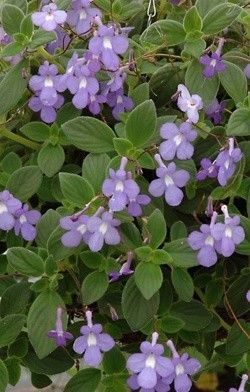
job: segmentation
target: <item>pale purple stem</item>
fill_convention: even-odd
[[[85,315],[86,313],[87,324],[89,328],[92,328],[93,327],[92,318],[92,312],[90,311],[86,311]]]
[[[128,162],[128,159],[126,157],[122,157],[120,165],[120,170],[125,170],[126,166]]]
[[[212,216],[210,224],[210,228],[213,228],[216,222],[218,214],[216,214],[218,213],[214,211]]]
[[[222,213],[223,212],[225,219],[230,218],[228,211],[228,207],[225,205],[224,204],[221,208]]]
[[[58,307],[57,310],[56,326],[56,330],[58,334],[61,333],[63,333],[62,316],[63,309],[60,307]]]
[[[152,346],[155,346],[158,340],[159,336],[160,335],[156,332],[155,331],[152,335],[152,343],[151,341]]]
[[[159,167],[163,167],[164,168],[166,167],[160,155],[159,154],[155,154],[154,157],[155,161],[158,163]]]
[[[166,344],[167,344],[167,345],[170,349],[174,358],[178,358],[180,357],[178,353],[172,340],[168,340]]]
[[[220,58],[222,50],[222,49],[224,45],[225,41],[225,40],[224,38],[220,38],[218,44],[218,46],[215,52]]]
[[[246,383],[248,380],[248,376],[247,374],[243,374],[242,377],[241,383],[239,388],[238,391],[239,392],[243,392],[245,391],[245,387]]]

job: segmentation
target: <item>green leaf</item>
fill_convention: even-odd
[[[129,113],[128,118],[125,125],[126,134],[127,138],[131,141],[133,145],[137,147],[141,147],[147,145],[147,141],[152,137],[155,131],[157,118],[156,113],[156,109],[153,100],[149,100],[142,103],[136,107]]]
[[[53,176],[59,171],[63,164],[65,159],[65,155],[64,150],[61,145],[57,145],[47,144],[49,145],[44,145],[40,151],[39,152],[37,160],[38,164],[38,165],[41,170],[47,177],[51,177]]]
[[[147,100],[149,100],[149,83],[143,83],[134,88],[130,94],[130,96],[136,106],[142,103]]]
[[[11,152],[5,156],[1,162],[2,169],[6,172],[6,173],[11,174],[16,170],[18,170],[21,166],[22,168],[22,162],[20,158],[16,153],[12,152]]]
[[[236,355],[243,354],[249,351],[250,349],[250,342],[249,337],[246,336],[247,333],[249,336],[250,330],[250,324],[245,322],[244,320],[239,320],[239,322],[241,326],[242,329],[246,331],[246,334],[240,329],[237,323],[234,323],[228,335],[228,337],[226,343],[226,353],[230,355]]]
[[[248,301],[246,299],[246,294],[249,288],[250,273],[248,271],[248,273],[240,276],[232,282],[232,283],[227,291],[227,298],[234,313],[237,317],[239,317],[246,313],[250,311],[250,305]]]
[[[200,16],[196,7],[197,6],[193,6],[186,12],[183,23],[184,23],[184,28],[186,32],[200,31],[202,28],[202,20]]]
[[[141,237],[140,232],[136,226],[132,223],[123,223],[120,227],[123,241],[124,245],[122,244],[118,246],[125,249],[126,251],[129,250],[142,246],[142,241]]]
[[[119,348],[116,345],[113,349],[108,352],[104,353],[103,361],[102,363],[105,373],[110,374],[120,373],[125,370],[126,365],[126,361],[122,353]]]
[[[250,120],[250,109],[246,108],[240,108],[236,110],[235,110],[230,117],[227,127],[227,135],[230,136],[250,136],[250,126],[249,128]]]
[[[183,328],[185,324],[186,323],[182,320],[178,318],[167,315],[161,319],[160,325],[162,330],[167,333],[173,334],[177,332]]]
[[[22,128],[21,126],[20,131],[26,136],[32,140],[39,142],[42,142],[49,138],[50,134],[50,130],[49,126],[41,122],[36,121],[25,124]]]
[[[59,213],[56,210],[48,209],[45,214],[43,214],[37,225],[37,234],[36,241],[37,245],[46,248],[48,239],[53,231],[57,228],[59,221],[60,217],[61,217]]]
[[[8,345],[14,341],[21,331],[24,325],[26,320],[26,316],[24,315],[19,314],[19,315],[12,314],[0,319],[0,347],[3,347]]]
[[[30,14],[26,16],[25,17],[22,21],[20,28],[20,32],[26,36],[26,37],[30,38],[32,37],[34,28],[33,25],[31,18],[31,16]]]
[[[57,38],[55,32],[51,32],[42,30],[35,30],[33,35],[32,40],[30,44],[30,48],[33,49],[38,48],[36,47],[42,46],[52,41],[55,41]]]
[[[98,269],[102,264],[106,260],[104,256],[97,252],[85,251],[80,254],[81,261],[82,260],[87,267],[91,269]]]
[[[12,384],[10,385],[15,386],[19,380],[21,376],[21,368],[19,359],[12,357],[14,358],[7,358],[4,362],[6,367],[8,371],[9,377],[9,384]]]
[[[186,238],[187,236],[187,229],[185,223],[181,221],[176,221],[171,227],[170,231],[171,241],[180,240],[178,239]]]
[[[159,209],[157,209],[148,217],[146,225],[145,224],[146,231],[149,235],[149,243],[152,248],[157,248],[164,242],[167,232],[166,223],[164,217],[162,213]]]
[[[5,114],[15,106],[22,97],[25,90],[27,86],[27,79],[22,77],[22,72],[26,69],[28,65],[28,61],[26,59],[21,61],[13,67],[11,67],[9,71],[0,82],[0,89],[1,93],[0,98],[0,116]],[[15,88],[12,87],[15,86]],[[15,23],[16,25],[16,20]]]
[[[79,371],[76,375],[74,375],[66,385],[64,391],[65,392],[96,392],[99,383],[101,379],[101,371],[97,369],[84,369]]]
[[[137,266],[134,274],[135,282],[142,294],[147,300],[149,299],[159,290],[161,286],[163,281],[163,277],[162,272],[160,266],[149,262],[140,262]]]
[[[0,358],[0,392],[5,392],[9,380],[8,379],[8,372],[6,367],[3,361]]]
[[[24,49],[24,45],[20,43],[16,42],[13,42],[3,48],[0,53],[0,57],[2,58],[10,56],[14,56],[19,53]]]
[[[9,4],[14,5],[23,11],[24,15],[27,11],[27,6],[28,8],[27,0],[5,0],[4,4]]]
[[[31,380],[32,384],[35,388],[40,389],[44,388],[52,384],[52,382],[50,378],[48,376],[41,374],[32,373],[31,376]]]
[[[153,318],[156,313],[159,306],[159,293],[156,293],[150,300],[146,300],[142,295],[136,285],[135,281],[133,277],[128,279],[128,280],[123,290],[122,297],[122,308],[124,316],[130,327],[134,331],[141,329],[147,325]]]
[[[172,269],[171,274],[171,278],[174,288],[180,299],[186,302],[190,302],[194,294],[194,286],[193,281],[190,275],[187,271],[186,269],[176,267]]]
[[[195,4],[201,17],[204,19],[204,18],[207,13],[218,5],[218,0],[208,0],[210,1],[204,0],[197,0]],[[220,4],[225,3],[228,1],[226,0],[220,0]]]
[[[185,75],[185,84],[188,89],[192,94],[196,94],[200,95],[202,99],[205,106],[206,107],[213,101],[217,94],[219,87],[219,80],[218,75],[210,79],[205,78],[202,73],[204,67],[196,60],[192,60],[189,65]]]
[[[208,306],[215,306],[219,305],[224,293],[224,283],[222,278],[216,278],[218,279],[211,280],[206,286],[206,290],[205,294],[206,302]]]
[[[31,301],[31,296],[32,294],[29,287],[31,285],[27,282],[19,282],[21,283],[16,283],[7,288],[2,295],[0,305],[0,310],[1,318],[9,314],[26,314]]]
[[[82,284],[81,292],[82,294],[83,302],[86,306],[98,300],[104,295],[108,288],[109,283],[108,282],[108,278],[105,272],[102,272],[96,271],[91,273],[84,279],[84,280]]]
[[[176,240],[169,243],[165,243],[164,248],[164,249],[169,255],[172,259],[170,264],[176,267],[187,268],[191,267],[196,266],[198,265],[197,256],[197,252],[193,251],[188,245],[186,239],[178,239],[180,240]]]
[[[116,152],[121,156],[130,156],[131,150],[132,152],[133,155],[133,149],[134,151],[133,144],[129,140],[122,138],[114,138],[113,141]]]
[[[25,275],[32,276],[41,276],[44,272],[44,263],[41,257],[35,253],[25,248],[18,247],[14,247],[7,250],[7,259],[12,268],[17,271]]]
[[[2,13],[1,18],[3,27],[5,31],[5,32],[11,36],[16,33],[20,32],[20,26],[24,17],[24,14],[21,9],[20,9],[14,5],[6,4],[5,4],[2,9]]]
[[[184,330],[189,331],[198,331],[205,328],[211,320],[212,316],[200,302],[195,300],[188,302],[184,302],[180,301],[173,304],[170,310],[170,315],[178,318],[185,322]]]
[[[220,4],[210,10],[206,15],[203,20],[203,28],[202,30],[205,35],[215,34],[221,31],[232,24],[236,19],[240,13],[242,8],[237,5],[233,5],[232,3],[226,3],[224,4]]]
[[[60,184],[63,195],[65,198],[67,200],[81,208],[91,200],[94,196],[94,191],[92,187],[87,180],[75,174],[67,173],[60,173],[59,176]]]
[[[23,202],[26,201],[37,192],[41,184],[42,180],[42,174],[40,170],[37,166],[26,166],[19,169],[14,172],[10,177],[7,183],[7,188],[10,192],[14,194],[14,196],[22,200]]]
[[[25,336],[21,336],[21,337],[17,339],[10,345],[9,344],[8,352],[8,356],[12,357],[13,356],[18,358],[22,358],[27,354],[28,350],[28,340]]]
[[[113,143],[113,139],[115,135],[111,128],[103,122],[97,119],[90,117],[78,117],[65,123],[62,126],[63,131],[70,143],[82,150],[95,153],[100,153],[112,151],[114,150]]]
[[[224,72],[219,73],[219,76],[221,83],[229,95],[235,102],[236,104],[243,101],[247,94],[247,82],[246,77],[241,69],[236,65],[227,61],[224,61],[226,68]]]
[[[53,351],[57,347],[53,340],[48,338],[47,334],[49,330],[55,329],[56,311],[59,306],[64,306],[63,302],[61,298],[57,293],[50,290],[48,290],[41,293],[36,299],[33,303],[29,311],[27,322],[28,334],[31,343],[34,348],[37,355],[40,359],[45,357]],[[64,312],[63,317],[63,326],[66,330],[66,315]]]
[[[170,46],[177,45],[185,41],[185,32],[181,23],[177,22],[173,20],[161,20],[154,23],[147,28],[142,34],[140,38],[141,42],[145,42],[157,45],[157,46],[164,45]]]
[[[56,122],[56,124],[60,126],[66,122],[80,116],[81,112],[82,111],[78,109],[70,102],[68,102],[60,108],[57,113]]]
[[[206,42],[204,39],[200,38],[194,38],[192,37],[192,33],[188,33],[187,36],[186,41],[183,52],[187,53],[192,55],[192,56],[197,58],[201,56],[204,51],[206,47]]]
[[[67,258],[72,255],[75,254],[82,249],[82,244],[78,245],[80,246],[76,248],[68,248],[63,246],[62,243],[61,239],[62,235],[66,232],[59,225],[57,228],[53,230],[48,239],[47,244],[48,255],[53,255],[54,259],[54,261],[58,261]]]
[[[86,158],[84,159],[82,167],[82,175],[92,186],[96,194],[100,192],[104,181],[106,178],[107,168],[110,162],[110,159],[108,155],[104,153],[105,154],[88,154]]]

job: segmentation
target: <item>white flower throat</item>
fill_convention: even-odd
[[[82,234],[84,234],[86,232],[87,228],[85,224],[83,224],[77,227],[77,231],[81,233]]]
[[[178,364],[177,366],[176,364],[175,371],[175,372],[177,376],[185,373],[185,370],[182,364]]]
[[[118,181],[116,182],[115,191],[122,192],[124,191],[124,187],[123,182],[118,180]]]
[[[25,215],[23,213],[19,218],[20,223],[22,224],[27,222],[27,219]]]
[[[145,366],[150,368],[154,369],[156,365],[156,360],[154,354],[150,354],[147,358],[145,362]]]
[[[83,8],[80,12],[79,17],[80,20],[86,19],[87,18],[87,14],[85,10]]]
[[[174,139],[173,139],[177,147],[178,146],[179,146],[183,140],[184,138],[184,136],[183,135],[179,133],[179,134],[174,137]]]
[[[54,15],[53,14],[49,12],[50,13],[47,13],[46,17],[45,15],[45,19],[46,21],[50,21],[54,20]]]
[[[111,41],[109,37],[105,36],[103,39],[103,47],[106,49],[112,49],[112,45]]]
[[[44,83],[44,86],[47,87],[53,87],[54,83],[53,82],[53,78],[52,80],[51,76],[46,76]]]
[[[210,235],[206,238],[205,243],[205,245],[213,246],[214,244],[214,240],[212,236]]]
[[[103,235],[105,235],[108,229],[108,224],[105,222],[104,222],[100,225],[99,230],[99,232]]]
[[[173,185],[174,183],[173,179],[169,176],[167,174],[164,178],[164,183],[165,181],[166,186]]]
[[[0,214],[1,214],[8,211],[8,210],[5,204],[1,202],[0,203]]]
[[[87,343],[88,347],[92,346],[96,346],[97,344],[97,340],[95,334],[91,332],[91,334],[90,332],[87,339]]]
[[[233,237],[232,236],[232,229],[228,226],[226,226],[225,232],[225,236],[229,238]]]

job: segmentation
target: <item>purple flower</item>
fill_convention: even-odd
[[[94,115],[96,115],[100,113],[102,108],[102,104],[106,102],[106,98],[105,96],[100,94],[101,95],[90,95],[89,98],[88,108],[90,112]]]
[[[72,1],[72,8],[68,11],[67,18],[67,22],[75,32],[79,35],[87,33],[90,29],[95,17],[101,17],[102,15],[101,11],[97,8],[91,8],[90,3],[92,2],[89,0],[75,0],[77,1]]]
[[[56,35],[57,35],[57,39],[46,45],[46,49],[50,54],[54,54],[57,48],[64,50],[67,48],[71,41],[71,40],[68,34],[66,34],[64,30],[59,26],[58,26],[55,31]]]
[[[226,106],[226,102],[224,101],[223,100],[220,104],[217,99],[213,99],[215,100],[209,105],[205,111],[207,115],[207,117],[215,124],[213,125],[217,125],[221,123],[221,114],[223,113]]]
[[[45,61],[44,64],[39,67],[38,73],[39,75],[32,76],[29,82],[30,87],[34,92],[38,92],[40,100],[41,100],[42,104],[49,106],[53,106],[57,102],[58,96],[57,92],[58,90],[58,82],[60,77],[58,74],[58,70],[56,65],[52,64],[50,65],[48,61]]]
[[[41,217],[41,213],[39,211],[35,210],[29,210],[29,208],[28,204],[24,204],[23,207],[16,211],[15,214],[16,220],[14,228],[15,233],[17,236],[21,232],[22,237],[27,241],[32,241],[35,239],[37,232],[35,227],[33,226],[37,224]]]
[[[120,235],[116,227],[122,223],[117,219],[113,219],[113,212],[103,212],[104,208],[100,208],[98,214],[102,213],[101,217],[98,217],[97,215],[90,217],[87,223],[87,228],[90,233],[90,237],[88,243],[89,247],[93,252],[97,252],[102,249],[104,243],[111,245],[116,245],[120,243],[121,239]]]
[[[107,82],[103,83],[102,88],[102,90],[103,94],[107,95],[109,93],[115,92],[119,90],[122,90],[123,84],[127,77],[127,75],[122,69],[118,69],[116,72],[110,73],[109,72],[110,80]]]
[[[244,240],[245,236],[244,229],[240,225],[240,217],[237,215],[231,218],[228,213],[227,205],[222,205],[221,209],[224,215],[224,223],[218,223],[213,226],[211,230],[212,236],[217,242],[217,251],[225,257],[230,257],[234,253],[235,249],[235,245],[239,244]]]
[[[124,156],[121,160],[120,167],[116,172],[112,169],[109,170],[109,174],[110,178],[105,180],[102,187],[102,191],[105,196],[110,197],[109,204],[110,209],[114,211],[120,211],[124,210],[127,205],[130,201],[135,199],[139,195],[140,189],[136,182],[130,177],[131,173],[125,171],[126,166],[129,160]]]
[[[189,392],[192,386],[192,382],[189,376],[195,374],[200,369],[201,365],[197,359],[193,358],[189,358],[189,354],[185,353],[180,356],[177,351],[172,341],[168,339],[167,345],[170,349],[173,355],[172,359],[172,363],[174,367],[174,371],[172,375],[174,382],[174,387],[176,392]]]
[[[36,93],[36,95],[30,98],[28,105],[31,110],[35,112],[40,112],[40,116],[42,120],[46,123],[53,123],[56,119],[57,114],[56,113],[56,109],[58,109],[62,106],[64,102],[64,98],[62,95],[58,94],[57,96],[57,100],[52,106],[43,104],[40,98],[39,93]]]
[[[248,290],[246,296],[247,301],[250,302],[250,290]]]
[[[179,108],[181,111],[186,113],[189,121],[193,123],[197,123],[199,120],[199,115],[198,111],[203,108],[203,104],[202,99],[199,95],[195,94],[191,96],[188,90],[184,85],[180,84],[179,83],[177,92],[179,93],[177,104]]]
[[[58,25],[58,24],[62,24],[66,21],[67,15],[66,11],[58,10],[56,4],[52,3],[49,4],[44,6],[43,6],[41,11],[39,12],[34,12],[31,17],[32,17],[32,21],[34,25],[41,27],[44,30],[48,31],[52,31],[56,29]]]
[[[243,374],[242,377],[242,379],[240,385],[238,389],[234,388],[231,388],[230,387],[229,392],[245,392],[245,387],[248,380],[248,376],[247,374]]]
[[[94,37],[90,39],[89,44],[89,48],[91,52],[95,54],[100,56],[100,59],[104,65],[108,70],[114,71],[118,69],[120,63],[120,59],[118,55],[124,54],[128,48],[128,40],[125,35],[121,34],[116,30],[114,26],[108,26],[100,25],[98,29],[94,33]]]
[[[128,209],[128,213],[132,216],[137,217],[142,215],[143,213],[142,207],[141,206],[147,205],[151,202],[151,198],[149,196],[142,194],[140,194],[135,197],[137,198],[129,199]]]
[[[158,333],[154,332],[152,335],[152,342],[150,343],[146,341],[141,343],[140,348],[141,353],[133,354],[128,358],[127,362],[127,366],[128,370],[136,374],[136,380],[135,380],[139,387],[143,388],[142,391],[146,390],[150,390],[151,388],[155,388],[159,377],[168,377],[174,370],[171,360],[162,356],[164,352],[164,348],[162,344],[157,344],[158,337]]]
[[[215,163],[219,167],[218,176],[218,180],[221,186],[225,186],[230,178],[232,177],[236,169],[236,163],[240,161],[241,160],[243,155],[240,149],[238,148],[234,148],[234,139],[229,137],[229,141],[227,149],[226,147],[223,151],[222,150],[216,159]]]
[[[131,111],[134,105],[132,100],[131,98],[126,96],[124,93],[123,89],[119,89],[118,91],[112,92],[107,95],[107,104],[111,107],[113,108],[112,113],[115,119],[120,120],[120,114],[125,112],[126,111]]]
[[[87,50],[84,54],[83,60],[84,59],[85,61],[87,66],[91,73],[95,74],[101,70],[101,63],[99,57],[99,55],[93,54],[91,51]]]
[[[4,31],[3,27],[0,26],[0,45],[7,45],[12,42],[12,38]]]
[[[189,122],[185,122],[180,125],[179,129],[174,123],[167,123],[163,124],[160,130],[160,134],[163,139],[166,139],[166,141],[161,143],[159,149],[160,154],[164,160],[173,160],[175,156],[179,159],[182,160],[190,159],[194,152],[194,147],[190,142],[194,141],[197,136],[197,132],[193,129],[192,130],[192,126]]]
[[[208,196],[208,200],[207,205],[205,212],[208,218],[209,216],[210,218],[212,217],[214,212],[213,207],[213,198],[210,196]]]
[[[203,75],[207,78],[211,78],[219,72],[221,72],[225,71],[225,65],[223,61],[221,59],[221,54],[222,48],[224,44],[224,38],[220,38],[217,50],[213,53],[210,56],[206,54],[201,56],[199,60],[200,63],[205,66],[203,70]]]
[[[180,188],[186,185],[190,177],[189,173],[185,170],[177,170],[176,166],[174,162],[172,162],[167,166],[164,164],[159,154],[155,154],[155,159],[159,166],[159,167],[156,171],[156,173],[159,178],[151,182],[149,186],[149,192],[155,197],[159,197],[165,194],[165,199],[167,203],[172,206],[177,206],[181,203],[184,196],[182,191]]]
[[[68,88],[74,96],[72,102],[77,109],[82,109],[86,107],[89,103],[91,95],[96,95],[99,89],[99,84],[96,78],[91,76],[91,73],[87,66],[84,66],[75,68],[74,72],[75,76],[69,77],[68,84]]]
[[[61,307],[59,307],[57,308],[56,317],[56,329],[54,330],[50,330],[48,333],[48,337],[54,339],[58,347],[59,346],[66,346],[67,342],[67,340],[71,340],[74,338],[72,334],[63,330],[62,319],[62,311],[63,311]]]
[[[130,250],[127,255],[127,260],[122,266],[119,271],[119,272],[116,271],[109,274],[110,279],[109,282],[111,283],[116,281],[120,279],[119,278],[123,276],[127,276],[133,274],[134,270],[131,270],[131,265],[133,258],[133,254]]]
[[[22,208],[22,203],[18,199],[14,198],[12,194],[9,191],[5,190],[2,192],[0,192],[0,229],[6,231],[12,230],[15,224],[15,218],[14,216],[18,210]]]
[[[250,64],[248,64],[244,69],[244,73],[247,78],[250,79]]]
[[[217,256],[216,249],[218,248],[218,244],[214,236],[213,231],[217,217],[217,213],[213,212],[210,225],[204,224],[200,226],[200,231],[194,231],[189,235],[188,239],[188,243],[190,247],[194,250],[199,250],[197,255],[197,259],[200,265],[207,267],[211,267],[213,265],[217,262]]]
[[[216,162],[212,162],[211,160],[207,158],[203,158],[200,163],[201,164],[201,168],[197,174],[196,176],[197,180],[201,181],[206,179],[207,177],[212,178],[213,178],[217,177],[218,173],[218,167],[216,166]]]
[[[73,347],[74,351],[79,354],[84,354],[83,358],[85,363],[92,367],[98,367],[102,360],[102,352],[108,352],[114,347],[115,343],[112,337],[108,334],[102,332],[102,328],[101,324],[92,324],[92,312],[87,310],[86,314],[87,322],[87,326],[81,327],[80,331],[83,336],[78,337],[75,341]]]
[[[90,235],[87,228],[87,224],[89,219],[89,216],[85,215],[81,215],[77,216],[68,216],[60,219],[60,226],[67,231],[62,237],[61,240],[64,246],[67,247],[75,247],[79,246],[81,242],[88,244],[88,242]]]
[[[165,377],[165,378],[157,376],[157,382],[154,388],[140,388],[140,386],[137,381],[138,376],[135,374],[130,377],[129,378],[127,381],[128,386],[134,391],[134,390],[138,390],[140,392],[166,392],[170,391],[170,386],[171,380],[169,383],[169,377]]]

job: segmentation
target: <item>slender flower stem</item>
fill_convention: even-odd
[[[38,150],[40,148],[40,144],[36,143],[25,138],[19,135],[13,133],[7,129],[5,128],[1,128],[1,123],[0,125],[0,136],[6,137],[8,139],[16,142],[30,148],[34,150]]]
[[[52,55],[46,51],[43,47],[39,47],[36,52],[38,55],[39,56],[43,57],[43,58],[51,63],[56,65],[58,68],[59,72],[63,73],[65,72],[64,67],[55,60],[55,56]]]

